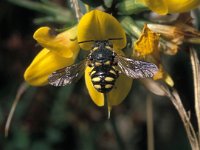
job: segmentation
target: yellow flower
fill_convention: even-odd
[[[199,6],[200,2],[199,0],[138,0],[142,2],[146,5],[153,11],[159,14],[164,15],[168,13],[179,13],[189,11],[192,9],[193,9]]]
[[[35,33],[33,37],[35,38],[40,45],[45,48],[35,57],[33,61],[30,65],[25,72],[24,77],[26,81],[32,85],[36,86],[40,86],[48,84],[48,76],[53,72],[57,70],[73,64],[75,60],[80,48],[87,50],[91,50],[94,43],[92,42],[83,43],[77,44],[80,42],[91,40],[106,40],[116,38],[121,38],[120,41],[118,40],[112,42],[114,49],[116,53],[122,53],[121,49],[126,46],[126,38],[125,33],[118,21],[115,18],[108,14],[97,10],[94,10],[84,15],[81,19],[77,27],[72,28],[64,32],[59,34],[55,34],[50,28],[46,27],[39,28]],[[123,101],[129,92],[131,88],[133,80],[123,75],[120,75],[115,84],[115,86],[107,95],[108,105],[108,109],[110,112],[112,105],[117,105]],[[105,102],[104,94],[100,93],[94,88],[92,84],[90,74],[91,68],[86,67],[85,72],[85,78],[86,86],[92,99],[97,106],[103,106]]]
[[[152,62],[157,65],[159,69],[158,71],[153,77],[154,80],[159,80],[161,79],[167,83],[168,85],[172,86],[174,85],[173,81],[169,75],[169,74],[165,72],[161,63],[160,57],[159,44],[159,37],[160,35],[154,32],[147,27],[147,24],[145,24],[142,32],[139,38],[134,44],[134,50],[133,57],[141,58],[146,60],[150,62]]]
[[[40,51],[39,53],[34,59],[25,72],[24,75],[25,80],[30,84],[34,86],[42,86],[48,84],[48,76],[54,71],[73,64],[80,49],[78,45],[77,40],[71,40],[76,38],[77,34],[77,27],[71,28],[71,29],[57,35],[54,34],[52,30],[48,27],[40,27],[34,34],[34,39],[45,48]]]
[[[106,40],[116,38],[122,38],[122,40],[118,41],[119,40],[113,41],[112,40],[113,45],[113,49],[117,52],[115,53],[121,53],[120,50],[126,46],[126,38],[124,30],[116,19],[110,15],[101,11],[95,10],[84,15],[81,19],[78,25],[78,42],[86,41],[91,40]],[[115,87],[107,94],[108,106],[110,110],[112,106],[117,105],[123,101],[128,94],[131,88],[132,84],[132,79],[129,78],[123,75],[120,75],[115,84]],[[105,98],[103,94],[98,92],[93,86],[90,78],[89,73],[91,70],[91,68],[87,67],[85,71],[85,80],[87,88],[92,99],[96,105],[100,106],[104,106],[105,102],[104,98]],[[92,47],[94,43],[82,43],[81,42],[80,47],[85,50],[91,50]]]

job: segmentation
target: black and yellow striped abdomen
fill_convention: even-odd
[[[91,78],[91,80],[95,89],[100,92],[103,93],[109,92],[113,87],[117,78],[118,78],[118,71],[117,71],[110,65],[99,65],[101,66],[97,66],[93,68],[90,74]]]

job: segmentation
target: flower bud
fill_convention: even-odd
[[[142,29],[139,28],[135,22],[131,17],[125,16],[127,17],[122,17],[119,19],[122,26],[126,31],[127,33],[137,38],[140,36],[141,32]]]
[[[125,0],[121,2],[120,2],[117,7],[119,12],[119,14],[127,15],[136,14],[146,10],[148,10],[148,6],[147,8],[143,3],[139,2],[136,0]]]

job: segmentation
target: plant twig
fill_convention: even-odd
[[[190,50],[190,58],[192,67],[193,75],[194,92],[195,104],[195,108],[197,120],[198,128],[198,134],[199,144],[200,142],[200,132],[199,134],[200,130],[200,76],[199,78],[200,74],[200,70],[199,59],[198,59],[196,51],[192,48]]]
[[[7,137],[9,132],[11,122],[15,111],[17,105],[20,99],[23,94],[27,89],[29,87],[26,82],[23,82],[20,86],[17,92],[16,96],[14,100],[10,111],[6,122],[5,129],[5,137]]]
[[[144,80],[149,82],[143,82],[143,83],[145,86],[147,88],[153,93],[160,96],[167,96],[171,101],[178,112],[179,115],[183,123],[184,127],[186,131],[187,136],[192,149],[193,150],[200,150],[200,143],[196,134],[193,126],[190,120],[190,113],[186,111],[181,100],[179,95],[177,91],[173,88],[165,86],[161,83],[151,80],[151,82],[150,82],[147,80]],[[154,88],[154,90],[151,89]]]
[[[83,14],[82,15],[81,10],[77,0],[70,0],[71,4],[75,11],[76,17],[78,21],[80,20]]]
[[[191,122],[190,121],[190,116],[188,112],[187,113],[183,105],[179,95],[175,89],[172,89],[172,91],[169,91],[169,89],[165,87],[162,87],[165,92],[166,92],[166,96],[169,97],[169,98],[172,102],[178,112],[180,116],[186,131],[192,150],[200,150],[198,139],[195,132],[194,128]]]

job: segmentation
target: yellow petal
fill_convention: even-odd
[[[165,72],[163,67],[160,63],[159,68],[159,69],[157,73],[153,76],[153,80],[162,80],[167,84],[172,87],[174,86],[174,84],[173,80],[170,75],[166,72]]]
[[[155,33],[148,28],[146,24],[145,25],[143,29],[142,33],[140,37],[134,44],[134,49],[137,54],[138,52],[138,56],[145,56],[150,54],[154,52],[154,51],[158,51],[159,37],[159,35]]]
[[[179,13],[189,11],[193,9],[198,7],[200,5],[200,1],[198,0],[138,0],[144,2],[144,4],[148,6],[151,10],[159,14],[164,15],[168,13]]]
[[[30,84],[34,86],[42,86],[48,83],[48,77],[52,72],[62,68],[69,65],[73,64],[77,54],[76,52],[73,57],[69,58],[62,57],[56,53],[51,51],[47,49],[43,49],[34,59],[25,72],[24,75],[25,80]]]
[[[131,88],[132,84],[132,79],[120,74],[119,78],[116,81],[115,86],[108,94],[107,92],[107,96],[109,107],[120,104],[126,97],[128,94]],[[86,86],[89,92],[91,98],[96,105],[100,106],[104,106],[104,95],[96,90],[93,86],[92,82],[91,81],[91,77],[90,79],[89,73],[91,72],[91,68],[87,67],[85,73],[85,78]],[[112,108],[108,109],[111,110],[111,109]]]
[[[72,28],[68,30],[67,30],[64,32],[57,34],[53,30],[48,27],[42,27],[37,30],[34,34],[33,36],[35,40],[44,47],[52,51],[53,51],[59,55],[66,58],[70,58],[73,57],[73,54],[76,53],[77,50],[79,50],[79,46],[76,39],[77,33],[77,28],[76,26]]]
[[[168,13],[168,9],[167,5],[166,0],[139,0],[145,3],[144,4],[148,6],[151,10],[159,14],[162,14],[163,15]]]
[[[133,79],[129,78],[126,76],[122,74],[120,74],[119,78],[116,80],[115,87],[107,94],[108,100],[111,106],[114,106],[120,104],[127,96],[131,88]]]
[[[85,80],[86,86],[89,92],[89,94],[94,103],[98,106],[104,106],[104,95],[96,90],[93,86],[90,75],[89,75],[91,71],[91,68],[90,67],[86,67],[85,74]]]
[[[159,69],[155,75],[153,76],[153,80],[158,80],[163,78],[164,76],[164,70],[162,65],[160,63],[159,65]]]
[[[198,7],[200,4],[200,0],[166,0],[168,7],[169,13],[173,13],[184,12],[189,11],[193,9]]]
[[[165,82],[166,83],[170,86],[173,87],[174,86],[174,82],[170,75],[167,73],[166,72],[163,79]]]
[[[81,19],[78,25],[78,42],[80,42],[92,40],[96,41],[97,40],[106,40],[116,38],[123,38],[120,40],[111,40],[111,41],[113,44],[114,49],[121,49],[125,47],[126,45],[126,38],[125,33],[119,22],[112,16],[111,15],[101,11],[97,10],[94,10],[90,12],[85,14]],[[88,43],[85,43],[79,44],[82,49],[89,50],[91,49],[94,43],[92,42]]]

